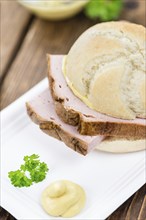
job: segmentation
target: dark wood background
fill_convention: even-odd
[[[1,95],[1,109],[4,108],[23,94],[46,76],[47,69],[46,58],[46,53],[59,54],[66,54],[71,46],[81,33],[94,24],[100,22],[97,20],[93,21],[86,18],[83,13],[81,13],[75,17],[68,20],[56,22],[41,20],[30,13],[13,0],[0,0],[1,17],[0,21],[1,27],[1,51],[0,55],[1,63],[0,79]],[[146,198],[145,194],[146,190],[146,186],[143,186],[108,218],[108,220],[146,220]],[[121,15],[120,20],[126,20],[146,26],[146,4],[145,0],[125,0],[125,5]],[[0,220],[14,220],[15,218],[2,208],[0,208]]]

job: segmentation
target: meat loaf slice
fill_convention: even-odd
[[[33,121],[34,122],[39,125],[41,130],[42,130],[49,135],[62,141],[69,147],[81,154],[85,155],[89,152],[101,142],[104,138],[103,136],[92,136],[94,137],[88,136],[80,135],[75,127],[67,124],[62,121],[61,120],[58,116],[55,111],[54,104],[49,90],[47,88],[43,93],[29,102],[26,103],[27,110],[28,114]]]
[[[114,118],[97,112],[91,109],[84,104],[80,99],[75,96],[69,88],[67,84],[62,71],[63,55],[48,55],[48,65],[49,69],[48,74],[49,80],[52,96],[55,102],[55,108],[58,115],[64,122],[76,126],[77,124],[79,133],[83,135],[97,135],[116,136],[120,136],[133,137],[142,138],[146,137],[146,119],[125,120]]]
[[[86,154],[93,148],[104,151],[118,153],[123,153],[137,151],[145,149],[145,140],[143,139],[131,138],[130,139],[126,138],[122,138],[108,137],[104,138],[103,136],[84,136],[79,134],[74,126],[68,125],[62,122],[58,116],[57,116],[55,111],[54,108],[54,104],[50,95],[50,91],[46,89],[42,94],[35,98],[31,101],[27,103],[26,102],[27,110],[28,114],[33,121],[40,126],[40,127],[44,132],[53,137],[66,143],[66,145],[78,152],[84,155]]]

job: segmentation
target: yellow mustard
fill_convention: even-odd
[[[92,109],[94,109],[94,107],[91,103],[91,102],[88,101],[88,97],[84,96],[83,96],[75,89],[73,85],[68,78],[66,74],[66,64],[67,56],[66,54],[63,58],[62,67],[62,71],[67,83],[74,94],[78,97],[88,106]]]
[[[82,187],[70,181],[64,180],[60,180],[62,181],[57,181],[48,186],[43,192],[41,198],[41,202],[42,206],[47,213],[52,216],[59,216],[67,218],[72,217],[76,215],[81,211],[85,204],[86,196],[84,191]]]

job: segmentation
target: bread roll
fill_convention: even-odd
[[[125,119],[135,119],[136,117],[145,118],[146,116],[146,100],[145,95],[146,91],[145,52],[145,29],[143,26],[121,21],[123,22],[109,22],[98,24],[90,28],[79,37],[70,50],[64,62],[64,73],[67,83],[74,93],[77,96],[87,105],[98,112],[106,114],[115,117]]]
[[[98,150],[113,153],[127,153],[139,151],[144,150],[146,150],[146,139],[127,138],[126,137],[122,138],[111,137],[107,137],[98,145],[97,145],[95,149]]]

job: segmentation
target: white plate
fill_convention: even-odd
[[[48,136],[39,130],[38,126],[31,122],[26,113],[25,106],[25,102],[29,100],[41,92],[47,85],[47,79],[45,79],[19,99],[2,111],[2,137],[1,160],[1,206],[11,213],[15,217],[18,219],[25,219],[34,220],[55,219],[46,214],[41,207],[40,202],[40,196],[42,191],[47,185],[56,180],[65,179],[73,181],[81,185],[85,189],[87,197],[87,202],[83,211],[77,216],[71,219],[105,219],[145,183],[145,151],[127,154],[117,154],[105,153],[94,151],[85,157],[71,150],[61,142]],[[12,170],[16,170],[22,162],[24,155],[30,155],[34,153],[40,155],[41,160],[46,162],[50,169],[46,179],[42,182],[34,185],[28,188],[16,188],[12,186],[8,178],[8,172]]]

